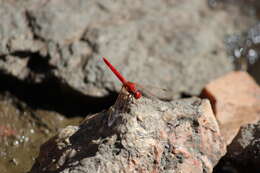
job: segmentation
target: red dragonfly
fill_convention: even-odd
[[[117,77],[122,83],[125,88],[130,94],[134,96],[135,99],[139,99],[142,95],[140,91],[136,88],[136,84],[132,82],[128,81],[122,76],[120,72],[116,70],[116,69],[107,59],[103,57],[103,59],[106,64]]]
[[[123,85],[115,104],[112,106],[109,112],[108,122],[108,126],[111,126],[117,118],[120,112],[124,112],[125,111],[128,104],[131,100],[129,96],[133,96],[136,100],[137,99],[141,98],[143,94],[150,97],[151,98],[159,98],[164,99],[169,97],[169,94],[166,92],[165,91],[157,93],[156,95],[153,94],[143,87],[135,83],[129,81],[124,78],[121,74],[107,59],[103,57],[103,60],[110,69],[117,77],[121,82]],[[160,91],[163,89],[159,89]],[[158,92],[158,87],[157,90]]]
[[[164,89],[153,87],[149,86],[149,87],[143,87],[143,86],[136,83],[131,82],[125,79],[119,71],[104,57],[103,56],[103,60],[110,69],[117,77],[121,82],[123,85],[122,89],[124,89],[131,95],[136,99],[138,99],[142,97],[143,95],[153,99],[158,98],[162,100],[172,100],[172,96],[171,93],[170,93]],[[149,88],[149,90],[147,89]],[[122,93],[122,90],[121,91]]]

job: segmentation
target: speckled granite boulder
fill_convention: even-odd
[[[43,173],[47,172],[72,173],[119,172],[154,173],[158,172],[163,173],[170,172],[211,173],[214,166],[225,153],[225,145],[221,138],[219,129],[208,100],[191,99],[168,102],[164,102],[143,98],[129,104],[126,108],[121,109],[120,105],[115,105],[108,111],[88,116],[80,126],[69,126],[64,129],[57,135],[42,145],[40,153],[30,173]],[[108,116],[114,116],[114,122],[108,127]]]

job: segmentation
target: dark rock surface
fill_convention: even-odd
[[[209,6],[216,8],[217,7],[222,6],[239,6],[241,10],[241,11],[251,13],[252,16],[258,16],[259,18],[259,12],[260,4],[258,0],[208,0]]]
[[[258,173],[260,168],[259,162],[260,164],[260,122],[256,122],[258,123],[250,124],[246,125],[242,127],[241,128],[239,132],[233,141],[228,147],[228,151],[221,161],[219,166],[215,169],[219,169],[219,172],[226,170],[227,170],[238,173],[243,173],[245,172]]]
[[[119,99],[111,110],[88,116],[80,126],[69,126],[60,131],[57,135],[42,145],[40,153],[30,173],[58,172],[61,173],[69,173],[120,172],[141,172],[145,173],[152,172],[158,172],[162,173],[170,172],[211,173],[214,166],[225,152],[225,145],[220,136],[220,132],[212,111],[208,100],[195,99],[189,99],[170,102],[163,102],[156,100],[150,100],[142,97],[140,100],[135,100],[123,109],[119,104],[123,101]],[[109,116],[116,117],[109,127],[108,119]]]
[[[134,2],[124,1],[111,1],[78,0],[74,1],[54,0],[35,1],[31,0],[23,1],[9,1],[1,0],[0,13],[2,17],[0,31],[0,71],[13,76],[20,80],[28,80],[34,83],[39,83],[54,77],[62,83],[84,94],[94,96],[104,96],[109,91],[120,90],[114,78],[108,72],[104,72],[104,67],[102,63],[98,63],[100,56],[106,56],[131,80],[172,90],[177,96],[184,92],[191,95],[198,94],[206,82],[231,70],[233,65],[226,57],[223,41],[226,34],[238,31],[252,22],[249,18],[239,15],[239,10],[234,8],[231,15],[223,11],[213,11],[209,9],[205,1],[151,1],[147,0]],[[243,25],[234,24],[237,20],[244,21]]]

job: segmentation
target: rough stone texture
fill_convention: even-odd
[[[214,112],[216,113],[216,117],[220,125],[221,132],[224,137],[227,144],[230,144],[242,125],[247,125],[245,124],[257,122],[260,118],[260,88],[252,78],[250,75],[245,72],[232,72],[224,76],[209,83],[205,88],[201,94],[210,99],[213,107]]]
[[[258,171],[260,167],[259,163],[260,161],[260,142],[260,122],[258,121],[257,123],[253,124],[248,124],[244,126],[242,126],[239,132],[230,145],[229,144],[228,151],[228,155],[234,158],[238,161],[242,163],[243,161],[246,166],[246,162],[249,163],[255,163],[255,166],[258,166]]]
[[[208,100],[202,100],[197,98],[168,102],[162,102],[158,100],[151,100],[144,98],[138,100],[130,101],[127,106],[122,107],[122,98],[117,100],[116,104],[107,111],[88,116],[80,126],[69,126],[60,131],[57,135],[42,145],[40,153],[30,173],[56,172],[63,173],[84,173],[105,172],[109,173],[116,172],[156,173],[177,172],[202,173],[208,173],[212,172],[213,166],[217,163],[221,156],[225,154],[225,145],[222,140],[218,126]],[[114,121],[108,123],[111,119],[114,116]]]
[[[239,14],[239,10],[236,6],[228,12],[220,10],[215,11],[208,8],[206,1],[180,1],[176,0],[170,1],[159,0],[153,1],[148,0],[138,1],[78,0],[73,1],[57,0],[49,0],[37,1],[33,0],[19,1],[11,1],[1,0],[0,12],[1,16],[0,37],[0,70],[21,80],[29,80],[33,82],[40,82],[53,76],[63,83],[87,95],[102,96],[107,93],[107,88],[111,91],[119,89],[118,84],[109,72],[104,72],[104,66],[97,57],[106,56],[130,79],[142,83],[172,90],[177,95],[183,92],[190,94],[198,94],[204,84],[210,80],[233,69],[231,63],[226,57],[223,41],[226,35],[241,30],[254,21],[247,17]]]
[[[223,158],[220,163],[220,164],[217,168],[220,170],[215,172],[220,172],[226,170],[232,170],[233,172],[240,173],[248,172],[253,173],[258,173],[260,168],[260,164],[259,166],[260,160],[260,123],[259,121],[256,123],[252,124],[248,124],[244,126],[242,126],[239,132],[232,142],[228,147],[228,149],[227,154]]]

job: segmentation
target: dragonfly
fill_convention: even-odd
[[[120,80],[123,85],[123,86],[127,91],[128,92],[132,95],[133,95],[135,99],[138,99],[142,97],[142,95],[141,91],[138,90],[136,86],[136,83],[131,82],[125,79],[117,69],[104,57],[103,56],[103,60],[105,63],[110,69],[117,77]]]
[[[142,98],[140,97],[145,96],[153,99],[155,98],[159,98],[167,100],[169,100],[169,93],[167,93],[167,91],[162,89],[156,88],[157,92],[157,94],[154,94],[143,87],[143,86],[133,82],[131,82],[125,79],[119,71],[104,57],[103,56],[103,60],[105,63],[109,68],[121,82],[122,84],[122,88],[114,105],[111,109],[113,109],[109,112],[112,112],[116,110],[122,111],[122,113],[125,109],[127,104],[131,102],[132,98],[137,99],[135,100]],[[116,118],[114,116],[110,115],[109,114],[109,118],[108,125],[110,126],[112,125]]]

